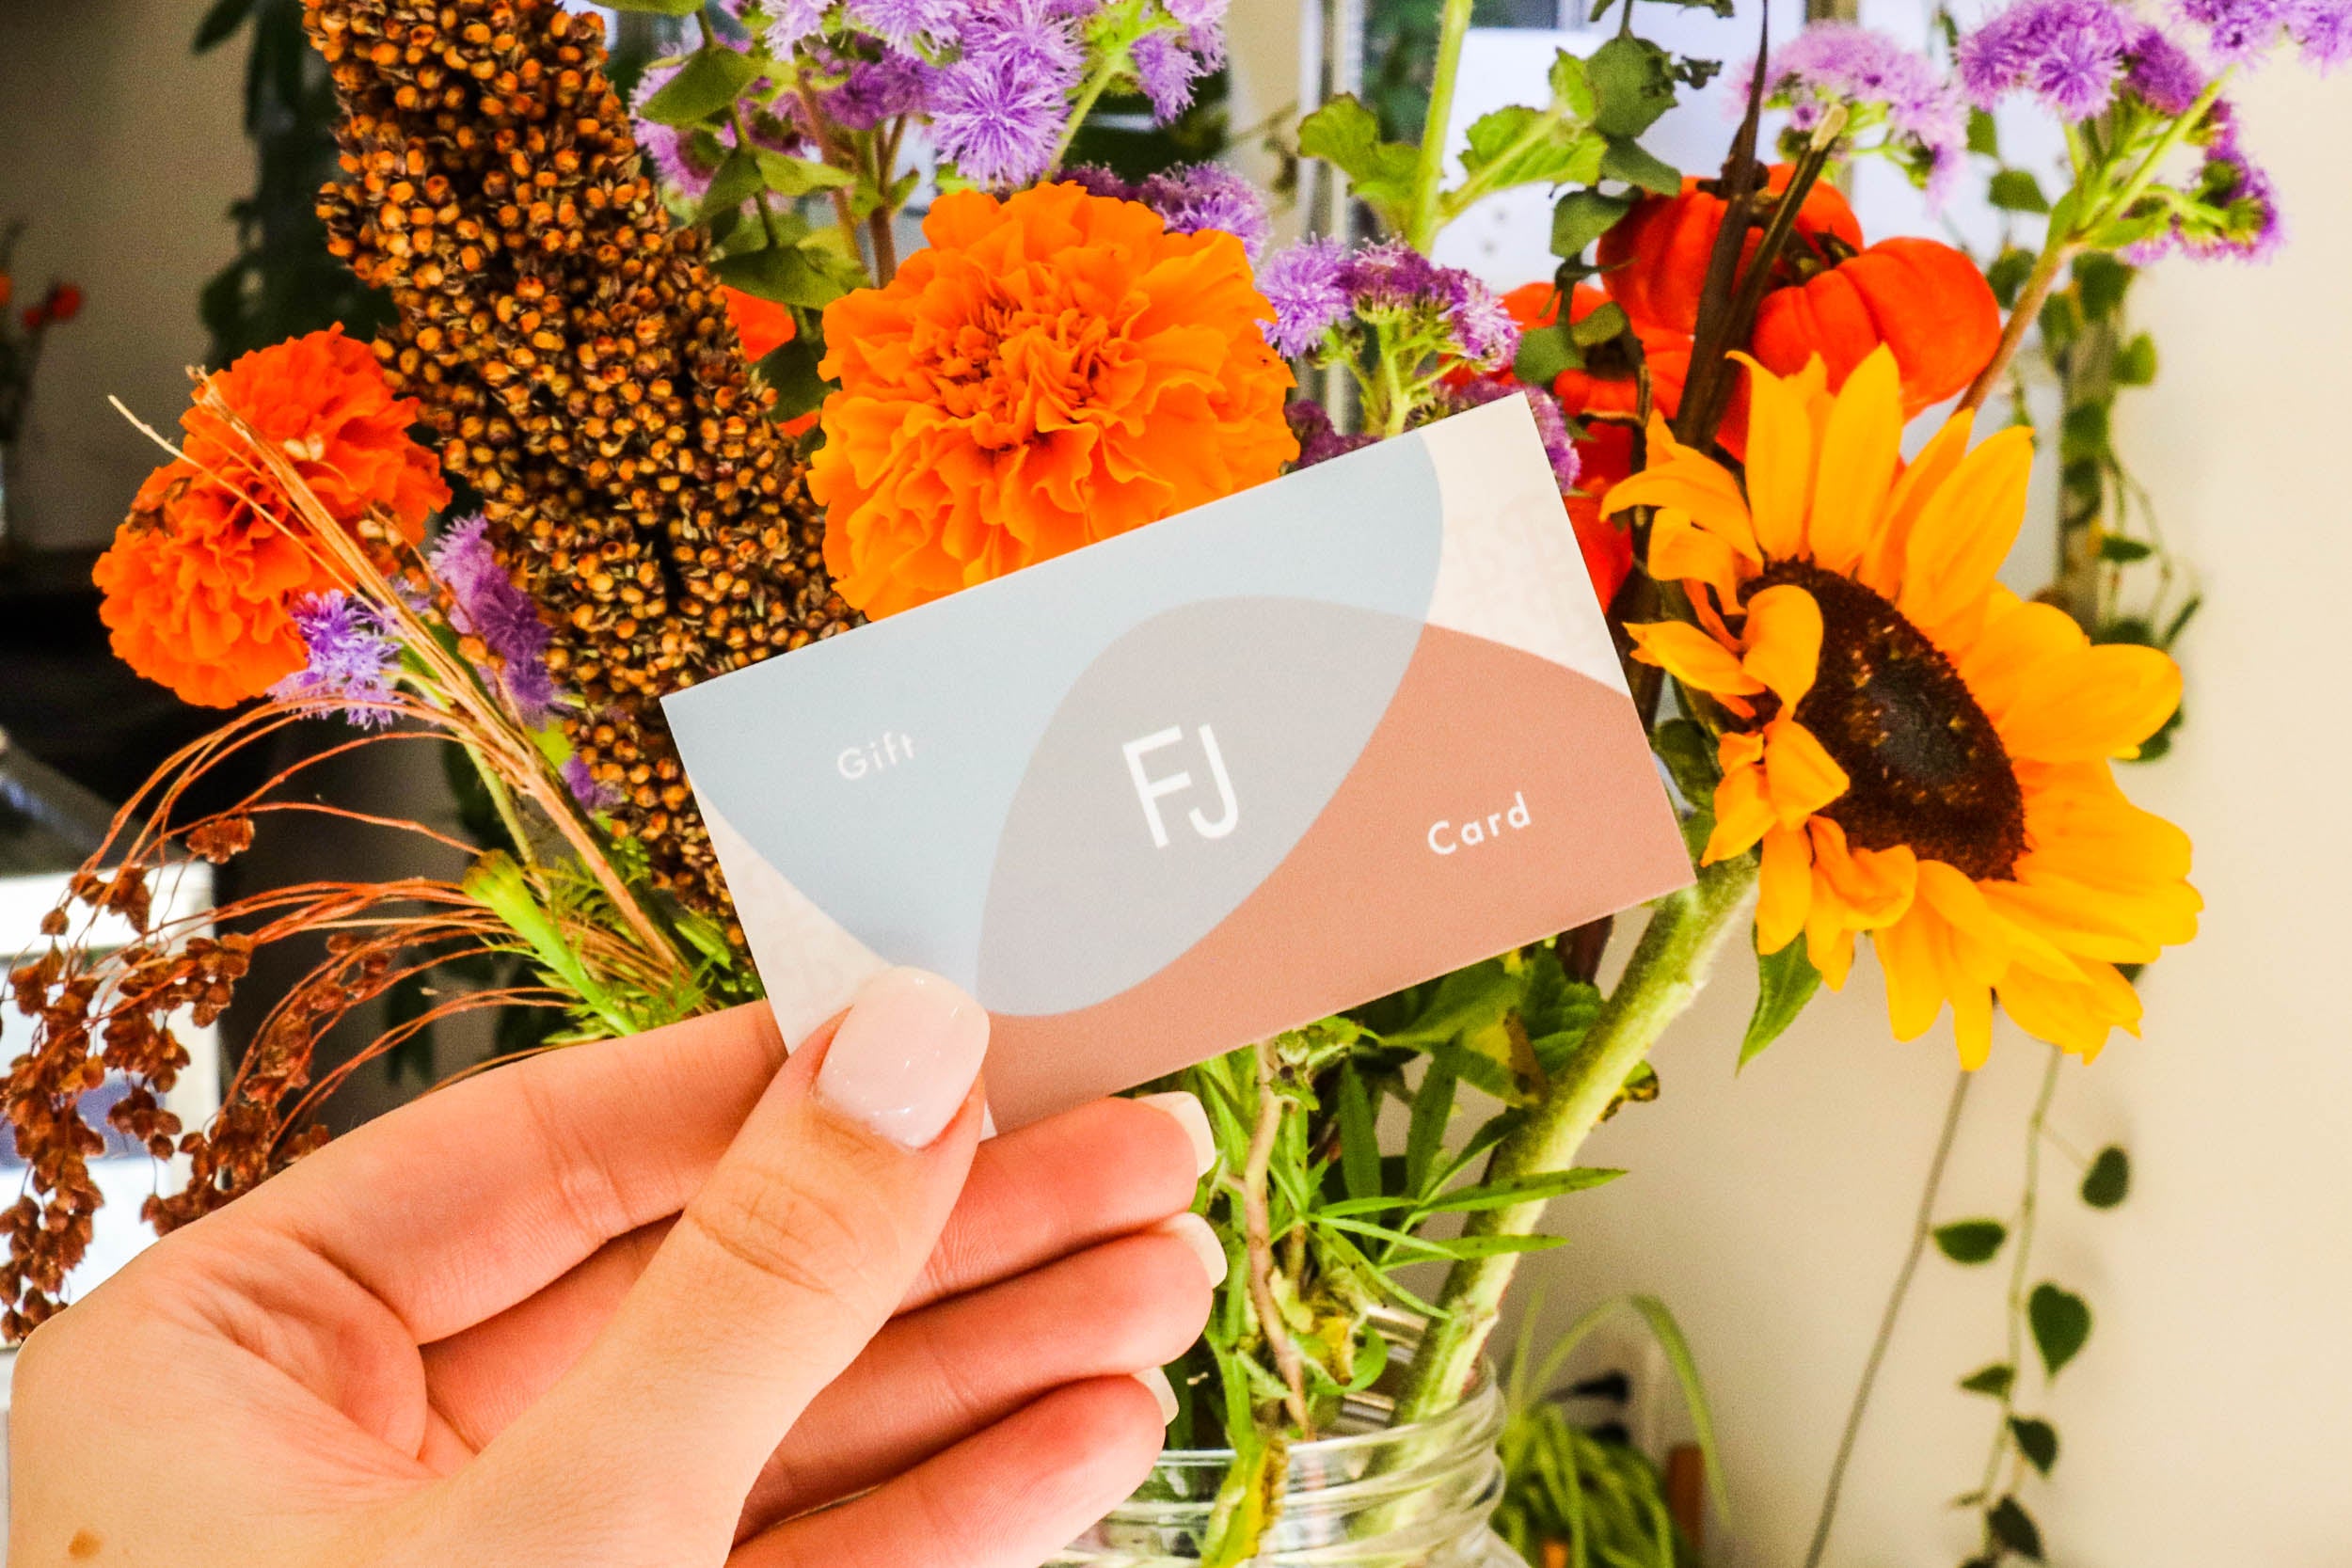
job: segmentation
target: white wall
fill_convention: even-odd
[[[26,541],[43,546],[103,544],[159,452],[106,404],[115,394],[151,422],[168,431],[188,397],[184,369],[201,358],[207,341],[196,314],[199,289],[235,251],[226,207],[253,183],[252,153],[242,131],[242,40],[195,61],[187,46],[205,6],[195,0],[0,0],[0,222],[27,217],[31,225],[18,254],[20,296],[33,293],[54,274],[82,283],[89,299],[80,319],[50,334],[11,489]]]
[[[2268,267],[2167,265],[2144,284],[2140,306],[2165,354],[2161,385],[2123,403],[2122,436],[2172,536],[2202,568],[2209,602],[2185,647],[2190,725],[2170,760],[2125,772],[2126,787],[2193,833],[2208,911],[2201,939],[2149,974],[2146,1040],[2120,1039],[2096,1065],[2066,1064],[2053,1124],[2078,1148],[2122,1140],[2136,1157],[2137,1185],[2123,1209],[2102,1216],[2080,1206],[2063,1156],[2045,1166],[2045,1238],[2035,1270],[2089,1296],[2096,1328],[2044,1405],[2066,1444],[2054,1480],[2025,1489],[2059,1563],[2084,1568],[2340,1568],[2352,1555],[2352,1051],[2343,1006],[2352,919],[2345,911],[2342,828],[2352,740],[2333,689],[2352,573],[2352,489],[2344,468],[2352,327],[2341,283],[2352,270],[2352,202],[2342,187],[2342,148],[2352,135],[2352,81],[2321,82],[2280,65],[2245,91],[2249,135],[2285,193],[2294,244]],[[1736,959],[1659,1053],[1665,1097],[1602,1130],[1586,1158],[1633,1174],[1554,1212],[1574,1243],[1531,1269],[1555,1327],[1582,1304],[1626,1289],[1660,1291],[1691,1329],[1724,1428],[1736,1512],[1724,1562],[1790,1568],[1800,1560],[1849,1394],[1899,1255],[1954,1066],[1947,1027],[1911,1046],[1892,1042],[1870,964],[1735,1081],[1735,1044],[1754,990]],[[1947,1499],[1974,1486],[1991,1437],[1992,1404],[1955,1391],[1953,1379],[2000,1355],[2000,1274],[1929,1259],[1883,1378],[1828,1561],[1876,1568],[1952,1568],[1972,1544]],[[2006,1212],[2020,1183],[2023,1122],[2042,1049],[2006,1029],[1970,1106],[1941,1218]]]

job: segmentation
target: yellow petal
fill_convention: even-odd
[[[1718,766],[1726,774],[1740,768],[1753,767],[1762,761],[1765,753],[1765,743],[1762,735],[1756,732],[1726,730],[1718,738]]]
[[[1792,719],[1782,717],[1767,726],[1765,732],[1767,750],[1763,770],[1771,807],[1780,826],[1792,829],[1803,825],[1811,815],[1837,800],[1850,786],[1849,777],[1808,729]]]
[[[1841,991],[1851,972],[1855,943],[1855,931],[1833,920],[1809,920],[1806,931],[1808,958],[1832,991]]]
[[[1774,811],[1766,797],[1764,770],[1751,767],[1727,773],[1716,791],[1714,802],[1717,822],[1701,860],[1705,865],[1742,854],[1758,843],[1774,825]]]
[[[2159,650],[2122,643],[2081,647],[2063,657],[2047,662],[1997,724],[2002,741],[2012,755],[2050,763],[2086,762],[2112,756],[2130,756],[2178,708],[2183,683],[2178,666]]]
[[[1763,836],[1756,923],[1756,949],[1761,954],[1778,953],[1805,927],[1814,880],[1809,842],[1804,831],[1775,828]]]
[[[1748,599],[1742,668],[1782,701],[1785,708],[1792,709],[1811,689],[1817,673],[1824,624],[1820,607],[1810,593],[1796,584],[1783,583],[1762,589]]]
[[[1891,1030],[1899,1040],[1914,1040],[1931,1026],[1942,1008],[1947,995],[1942,953],[1941,922],[1922,904],[1915,903],[1901,920],[1872,936],[1885,984]]]
[[[1739,356],[1749,366],[1751,406],[1746,460],[1746,480],[1750,513],[1757,543],[1767,560],[1796,559],[1804,554],[1815,464],[1814,431],[1805,407],[1805,389],[1796,379],[1777,377],[1742,355]]]
[[[1955,1039],[1963,1069],[1973,1071],[1982,1067],[1989,1057],[1991,1043],[1992,997],[1989,985],[1971,981],[1955,987],[1952,998]]]
[[[1817,884],[1816,902],[1836,906],[1846,926],[1860,930],[1879,929],[1899,918],[1908,909],[1916,892],[1919,863],[1911,847],[1899,845],[1883,850],[1850,847],[1842,828],[1832,818],[1816,815],[1809,823]]]
[[[1744,694],[1760,692],[1766,689],[1742,667],[1737,655],[1695,627],[1677,621],[1628,626],[1627,630],[1634,644],[1634,658],[1663,669],[1682,683],[1711,694]]]
[[[1925,501],[1938,490],[1966,451],[1973,426],[1973,411],[1963,411],[1954,415],[1900,472],[1889,494],[1882,525],[1866,548],[1860,579],[1883,597],[1893,600],[1900,592],[1908,535]]]
[[[2001,1006],[2016,1024],[2030,1035],[2090,1061],[2099,1053],[2113,1027],[2137,1034],[2141,1009],[2137,995],[2114,969],[2104,964],[2087,966],[2081,980],[2059,982],[2021,968],[2011,970],[1999,986]]]
[[[1902,415],[1899,373],[1891,349],[1883,343],[1856,367],[1836,397],[1823,434],[1813,499],[1808,538],[1812,558],[1826,570],[1851,576],[1861,563],[1899,465]]]
[[[1960,975],[1974,986],[1988,986],[2002,975],[2010,963],[2012,948],[2008,922],[2003,921],[1969,878],[1946,863],[1925,859],[1917,863],[1918,895],[1940,916],[1951,933],[1951,957]]]
[[[1909,533],[1899,610],[1931,638],[1942,623],[1981,604],[2016,539],[2023,518],[2032,458],[2032,434],[2022,426],[1996,433],[1960,462],[1949,477],[1926,501]]]
[[[1652,526],[1646,564],[1652,576],[1661,579],[1701,583],[1713,589],[1718,598],[1726,602],[1736,598],[1740,577],[1740,559],[1734,548],[1716,533],[1694,526],[1688,515],[1677,510],[1661,511]]]
[[[2070,615],[2051,605],[2023,600],[1998,585],[1993,590],[1989,610],[1973,642],[1958,659],[1958,670],[1973,696],[1997,728],[2010,709],[2042,679],[2050,664],[2089,644],[2087,637]]]
[[[1684,513],[1694,522],[1752,560],[1760,561],[1746,501],[1729,474],[1706,460],[1695,459],[1645,469],[1611,486],[1603,504],[1611,515],[1640,506],[1669,508]]]

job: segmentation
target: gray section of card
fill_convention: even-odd
[[[1088,1007],[1148,979],[1209,934],[1290,854],[1350,772],[1401,683],[1424,627],[1421,620],[1338,604],[1235,597],[1172,610],[1127,634],[1089,667],[1046,732],[1007,820],[985,916],[977,994],[995,1012],[1044,1015]],[[1154,794],[1148,808],[1124,748],[1139,736],[1161,742],[1136,758]]]
[[[941,974],[1002,1009],[981,984],[980,937],[999,841],[1041,739],[1089,666],[1132,630],[1180,607],[1238,596],[1284,598],[1346,606],[1420,624],[1430,604],[1441,543],[1441,497],[1423,440],[1396,439],[673,695],[663,705],[697,793],[789,882],[874,952]],[[1140,812],[1116,746],[1113,803]],[[889,736],[903,737],[889,767],[869,761]],[[846,777],[845,762],[868,756],[862,778]],[[1177,817],[1196,802],[1168,798]],[[1350,746],[1332,784],[1355,759]]]

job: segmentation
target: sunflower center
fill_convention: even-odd
[[[1998,733],[1948,659],[1887,600],[1862,584],[1806,562],[1783,562],[1765,573],[1758,585],[1790,582],[1811,594],[1823,614],[1823,635],[1818,675],[1794,714],[1847,772],[1851,787],[1821,813],[1838,823],[1855,847],[1881,850],[1906,844],[1918,855],[1948,863],[1975,880],[2007,879],[2026,847],[2023,793]]]

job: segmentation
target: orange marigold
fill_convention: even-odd
[[[244,441],[216,415],[199,405],[183,416],[184,455],[151,474],[94,574],[114,651],[134,669],[194,704],[225,707],[259,695],[303,666],[306,651],[289,612],[294,597],[343,585],[327,558],[303,538],[293,503],[244,459]],[[411,543],[421,540],[425,517],[451,499],[436,459],[407,435],[420,414],[415,401],[392,398],[372,353],[335,327],[245,356],[206,384],[260,437],[286,454],[326,511],[344,525],[373,511]]]
[[[1262,336],[1274,312],[1257,289],[1241,242],[1223,231],[1171,235],[1150,208],[1057,183],[998,199],[974,191],[942,198],[924,225],[930,246],[912,256],[886,288],[855,292],[827,307],[825,375],[841,383],[823,407],[824,442],[809,475],[812,494],[828,508],[825,562],[845,599],[872,617],[895,612],[1276,477],[1298,451],[1282,412],[1292,375]]]

